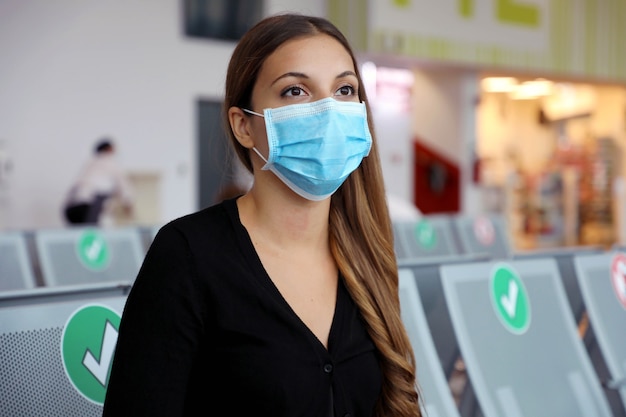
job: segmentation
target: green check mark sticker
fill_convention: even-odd
[[[108,265],[110,252],[106,241],[102,235],[95,230],[86,230],[79,238],[77,242],[77,250],[79,258],[85,267],[92,270],[102,270]]]
[[[524,285],[518,274],[510,267],[506,265],[498,265],[492,272],[490,280],[490,297],[496,314],[503,325],[511,332],[517,334],[522,334],[527,331],[531,319],[529,299]]]
[[[105,397],[107,384],[117,339],[120,320],[119,314],[105,305],[84,305],[70,316],[63,330],[61,341],[61,352],[65,371],[69,379],[77,391],[86,398],[94,403],[102,405]]]
[[[436,245],[437,241],[437,236],[436,231],[430,222],[425,219],[421,219],[416,225],[414,231],[416,240],[423,248],[428,249],[432,249]]]

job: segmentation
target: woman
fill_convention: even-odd
[[[147,254],[124,310],[103,416],[138,415],[162,416],[213,415],[207,408],[222,409],[235,416],[420,416],[413,355],[399,312],[397,267],[376,141],[367,121],[371,120],[355,58],[344,36],[326,19],[288,14],[266,18],[250,30],[237,45],[228,67],[224,112],[227,129],[238,156],[255,177],[251,188],[246,194],[171,222],[160,230]]]

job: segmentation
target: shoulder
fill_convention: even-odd
[[[160,229],[155,237],[155,241],[170,240],[178,240],[182,239],[188,242],[201,242],[207,244],[214,242],[219,242],[220,238],[231,235],[239,222],[236,202],[234,199],[222,202],[190,214],[185,215],[169,222]]]

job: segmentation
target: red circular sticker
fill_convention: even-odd
[[[612,260],[611,269],[611,280],[613,288],[618,299],[624,308],[626,308],[626,256],[623,254],[616,254]]]
[[[493,224],[487,217],[482,216],[474,219],[474,233],[476,238],[479,242],[485,246],[489,246],[492,245],[495,239],[495,232]]]

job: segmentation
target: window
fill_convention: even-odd
[[[260,0],[183,0],[185,35],[192,37],[227,40],[238,40],[249,29],[262,18],[264,1]]]

